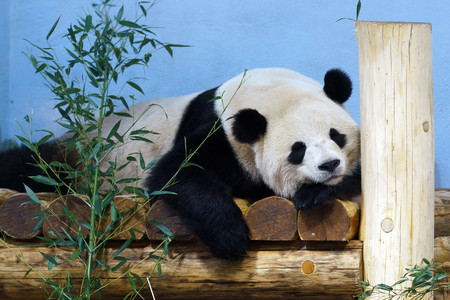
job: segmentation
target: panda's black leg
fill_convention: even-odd
[[[305,184],[301,186],[294,196],[293,201],[296,208],[302,210],[306,210],[317,207],[321,207],[330,201],[337,198],[344,199],[350,199],[355,196],[361,194],[361,175],[360,166],[358,164],[350,175],[345,176],[341,182],[333,186],[327,185],[320,183]]]
[[[244,220],[243,221],[242,213],[233,200],[230,189],[214,178],[214,175],[204,173],[200,176],[193,176],[192,172],[186,172],[181,177],[176,189],[178,195],[178,199],[177,203],[182,220],[197,236],[202,242],[209,246],[214,256],[229,259],[240,258],[245,254],[248,244],[248,229]]]
[[[230,188],[224,184],[212,173],[198,167],[189,167],[181,170],[177,177],[177,183],[167,188],[168,191],[176,193],[176,195],[162,195],[157,197],[163,200],[178,211],[183,222],[196,234],[198,238],[210,248],[214,256],[229,259],[240,258],[245,254],[248,244],[248,229],[244,220],[241,212],[233,200]],[[165,183],[167,174],[173,174],[171,165],[176,165],[170,154],[163,157],[155,166],[146,182],[146,186],[149,191],[159,190]]]

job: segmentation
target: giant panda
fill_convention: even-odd
[[[178,174],[176,183],[166,189],[171,192],[158,197],[177,210],[182,220],[212,252],[217,257],[230,259],[242,257],[246,252],[248,241],[248,230],[240,210],[233,201],[233,197],[257,199],[274,194],[291,199],[297,209],[305,210],[321,206],[336,198],[349,198],[360,193],[360,161],[359,128],[342,104],[351,96],[352,84],[347,74],[338,69],[329,70],[325,75],[323,87],[319,82],[293,71],[279,68],[267,68],[250,70],[231,79],[216,88],[182,97],[157,99],[137,104],[131,111],[138,115],[150,104],[157,104],[139,119],[123,118],[119,129],[121,133],[135,122],[134,128],[144,128],[160,133],[151,137],[153,144],[137,141],[127,140],[124,146],[115,149],[105,161],[117,160],[118,165],[125,162],[126,154],[141,152],[146,162],[159,158],[155,164],[146,174],[138,173],[139,168],[131,164],[117,174],[117,179],[138,176],[143,178],[140,185],[150,192],[162,189],[168,181],[173,176],[188,153],[200,146],[200,150],[191,159],[192,165],[181,170]],[[10,151],[0,154],[0,161],[14,161],[14,168],[0,167],[0,187],[21,189],[16,185],[30,169],[23,164],[27,155],[23,147],[20,153]],[[42,157],[50,159],[56,152],[51,143],[41,146]],[[108,132],[118,121],[119,116],[111,116],[105,121],[103,131]],[[33,190],[40,191],[46,188],[33,183]],[[217,130],[205,141],[214,126]]]

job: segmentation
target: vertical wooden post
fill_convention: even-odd
[[[356,28],[358,40],[361,108],[362,180],[363,189],[361,229],[360,235],[363,241],[364,277],[373,284],[381,283],[394,284],[405,272],[405,268],[421,262],[422,258],[433,259],[434,226],[434,131],[433,108],[431,23],[419,23],[356,22]]]

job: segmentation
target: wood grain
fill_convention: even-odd
[[[349,299],[360,290],[358,286],[361,274],[362,243],[358,241],[343,243],[328,244],[328,248],[299,241],[258,244],[256,251],[253,246],[245,257],[237,262],[213,258],[204,246],[185,242],[178,248],[176,244],[169,245],[169,256],[162,266],[164,278],[160,278],[155,274],[150,280],[157,299],[278,299],[282,297],[288,299]],[[0,297],[7,299],[23,299],[23,295],[17,291],[26,291],[28,297],[32,299],[40,296],[39,283],[34,280],[40,278],[32,271],[25,279],[21,279],[28,268],[15,257],[9,249],[0,248]],[[51,271],[47,271],[47,262],[39,252],[43,252],[51,256],[60,252],[60,261],[71,256],[71,249],[38,248],[21,248],[11,244],[15,251],[25,259],[37,270],[47,277],[60,272],[64,274],[73,273],[75,282],[82,278],[80,262],[76,261],[58,266]],[[103,284],[109,282],[112,278],[121,274],[147,256],[154,249],[151,245],[146,247],[131,247],[122,251],[121,256],[129,259],[128,263],[115,272],[109,273],[104,272],[101,276]],[[102,296],[108,299],[121,299],[130,289],[127,277],[104,289]],[[148,260],[134,267],[133,272],[144,278],[151,274],[155,260]],[[117,264],[111,257],[118,248],[110,247],[105,250],[105,262],[109,264]],[[144,299],[151,299],[149,289],[146,285],[143,291]],[[315,266],[306,273],[301,269],[306,263]]]
[[[280,241],[293,240],[298,238],[297,231],[297,212],[292,202],[282,197],[272,196],[260,200],[254,203],[250,206],[245,214],[245,220],[249,228],[249,236],[251,240],[269,240]]]
[[[302,240],[343,241],[353,239],[357,235],[359,227],[359,207],[356,202],[350,201],[337,200],[331,202],[323,207],[309,210],[307,211],[299,211],[298,216],[298,234]]]
[[[360,236],[364,243],[364,265],[365,279],[371,282],[393,284],[403,275],[406,267],[420,263],[422,258],[433,259],[434,206],[434,134],[431,23],[422,23],[356,22],[358,45],[361,106],[361,136],[362,190],[361,227]]]

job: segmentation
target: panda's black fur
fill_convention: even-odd
[[[186,150],[190,151],[201,145],[200,151],[191,158],[192,165],[182,169],[179,173],[175,184],[165,189],[176,194],[163,194],[158,197],[177,210],[184,223],[209,247],[215,256],[229,259],[242,257],[246,251],[248,243],[248,231],[240,210],[233,201],[233,197],[259,199],[276,193],[276,187],[265,181],[263,174],[256,174],[248,169],[248,161],[244,162],[236,152],[242,146],[248,151],[259,151],[257,147],[271,129],[271,120],[255,107],[245,107],[236,106],[229,125],[219,115],[216,101],[210,100],[223,95],[222,86],[196,95],[193,99],[189,100],[178,125],[169,151],[164,152],[145,179],[142,185],[150,192],[158,190],[164,187],[186,157]],[[335,198],[348,199],[360,193],[361,187],[360,179],[359,154],[354,152],[359,150],[359,132],[355,127],[351,122],[353,143],[358,143],[351,151],[353,158],[348,170],[337,179],[329,177],[333,184],[306,179],[298,184],[296,191],[284,196],[291,198],[297,209],[308,209],[321,206]],[[28,181],[27,176],[39,174],[39,170],[31,165],[32,161],[30,151],[23,147],[17,152],[13,150],[0,153],[0,187],[11,188],[22,192],[24,181],[36,192],[47,191],[49,187]],[[330,105],[334,102],[339,106],[349,98],[352,90],[351,81],[345,73],[336,69],[328,71],[325,77],[325,85],[321,91],[314,86],[311,93],[321,99],[327,97]],[[280,160],[294,172],[297,167],[302,167],[309,147],[304,141],[294,139],[285,148],[286,154],[274,152],[285,157]],[[330,126],[324,134],[325,138],[335,143],[336,151],[347,149],[349,136]],[[48,143],[40,147],[41,154],[46,160],[61,159],[55,143]],[[333,173],[342,162],[332,157],[317,166],[321,173]],[[305,84],[305,89],[309,89],[309,81],[300,78],[299,85]],[[288,77],[297,75],[282,70],[274,69],[273,73],[286,72]],[[215,125],[218,131],[205,140]],[[255,71],[255,77],[262,71]],[[285,79],[290,84],[291,79]]]

